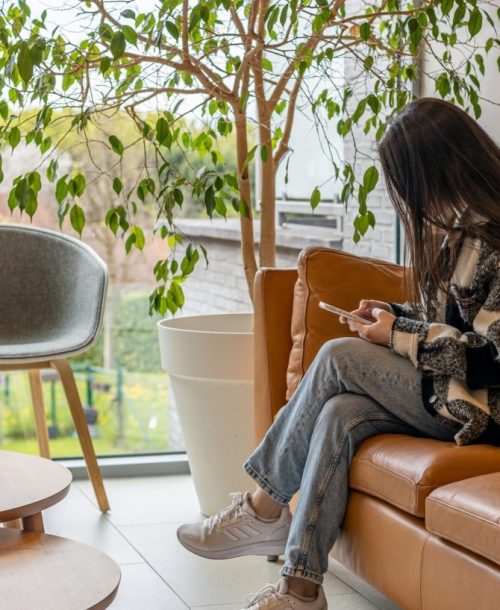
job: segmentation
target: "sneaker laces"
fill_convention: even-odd
[[[279,601],[281,594],[276,585],[271,583],[268,583],[261,588],[256,594],[251,595],[247,597],[247,602],[249,604],[245,607],[250,608],[254,605],[266,601]]]
[[[217,526],[230,521],[241,514],[244,500],[244,496],[242,492],[229,493],[231,504],[214,515],[208,518],[208,534]]]

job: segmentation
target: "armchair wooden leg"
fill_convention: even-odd
[[[21,518],[17,519],[16,519],[8,521],[3,523],[3,527],[5,528],[16,529],[23,529],[23,523]]]
[[[49,438],[48,435],[45,410],[44,405],[40,369],[32,369],[27,372],[29,372],[29,378],[31,394],[35,418],[36,433],[40,452],[40,455],[45,458],[50,458]]]
[[[26,531],[31,531],[41,533],[45,533],[43,520],[42,513],[35,513],[35,514],[22,518],[22,529]]]
[[[103,481],[102,474],[98,465],[91,437],[89,431],[76,384],[73,373],[68,361],[64,360],[55,360],[50,363],[57,371],[61,379],[73,419],[76,431],[78,435],[90,479],[92,483],[99,507],[102,512],[109,511],[109,505]]]

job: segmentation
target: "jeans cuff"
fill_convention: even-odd
[[[253,478],[259,486],[272,498],[277,502],[283,505],[287,505],[291,499],[284,496],[275,490],[264,477],[257,472],[254,467],[250,465],[249,461],[244,463],[243,467],[247,474]]]
[[[322,585],[323,579],[323,575],[312,572],[305,570],[301,567],[292,567],[282,566],[280,573],[283,576],[289,576],[301,578],[311,581],[319,585]]]

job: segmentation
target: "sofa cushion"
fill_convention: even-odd
[[[456,481],[488,473],[500,471],[500,448],[483,444],[459,446],[454,443],[408,435],[390,434],[382,434],[365,440],[355,454],[351,465],[349,483],[352,488],[380,498],[413,515],[423,517],[425,513],[425,498],[437,488]]]
[[[439,488],[427,497],[425,523],[428,530],[438,536],[452,542],[484,557],[500,565],[500,471],[452,483]]]
[[[298,278],[295,286],[291,326],[292,342],[287,373],[287,399],[290,397],[321,346],[327,340],[348,335],[357,336],[349,331],[346,325],[341,325],[336,315],[319,308],[319,301],[325,301],[347,310],[355,309],[362,298],[367,298],[397,302],[404,300],[403,289],[403,268],[397,265],[369,258],[363,258],[341,251],[323,247],[311,247],[303,250],[298,259]]]

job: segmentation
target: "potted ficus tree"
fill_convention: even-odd
[[[61,224],[66,219],[80,235],[86,223],[85,204],[86,176],[78,170],[59,172],[57,156],[66,133],[78,133],[82,141],[97,141],[114,153],[115,161],[97,167],[102,179],[111,181],[115,195],[102,219],[113,233],[123,238],[126,250],[141,249],[153,233],[140,212],[145,204],[155,209],[156,236],[165,241],[165,256],[153,267],[157,285],[150,300],[152,311],[175,314],[184,303],[182,284],[207,254],[201,244],[190,243],[176,226],[176,213],[188,199],[198,203],[210,217],[237,213],[240,218],[242,263],[251,296],[257,266],[275,266],[275,196],[277,171],[290,154],[290,140],[298,105],[328,131],[349,139],[359,129],[379,140],[391,116],[413,97],[416,83],[426,79],[440,96],[462,106],[477,117],[481,114],[480,87],[486,54],[499,44],[492,34],[482,45],[474,44],[480,31],[499,21],[486,2],[459,0],[345,2],[341,0],[292,0],[284,2],[265,0],[160,0],[150,10],[126,1],[86,0],[70,10],[32,14],[28,0],[5,2],[0,19],[1,137],[5,150],[14,149],[22,139],[37,146],[50,163],[44,176],[37,166],[14,179],[8,205],[34,216],[42,180],[54,182]],[[251,390],[251,316],[232,316],[227,323],[213,318],[206,320],[222,333],[216,336],[200,319],[161,324],[164,365],[183,381],[178,403],[195,400],[188,419],[197,439],[191,442],[185,429],[188,454],[193,455],[205,435],[224,457],[225,440],[238,429],[247,433],[237,441],[243,456],[252,444],[251,399],[229,397],[233,413],[237,406],[246,412],[242,420],[223,430],[220,437],[199,418],[211,395],[219,402],[222,396],[211,383],[221,375],[214,362],[224,354],[241,365],[235,376]],[[332,162],[332,175],[343,182],[341,201],[357,205],[353,236],[356,241],[376,222],[367,202],[379,179],[376,164],[346,159]],[[133,186],[124,188],[124,162],[129,148],[138,141],[144,145],[142,173]],[[219,143],[229,140],[235,146],[235,167],[228,165]],[[215,341],[205,354],[191,336],[195,329],[203,341],[211,333]],[[253,194],[250,179],[256,163],[260,164],[260,193]],[[259,201],[260,237],[256,256],[254,221],[256,196]],[[240,323],[243,347],[221,343],[236,332]],[[203,512],[210,512],[222,503],[220,497],[202,502]],[[434,62],[428,75],[421,55],[430,50]],[[178,156],[203,159],[202,165],[176,163]],[[193,378],[201,389],[201,398],[185,385]],[[312,208],[321,200],[320,187],[311,191]],[[198,486],[207,477],[191,463]],[[109,119],[114,113],[120,116],[120,129],[113,129]],[[332,78],[333,71],[342,74],[349,65],[349,79]],[[217,472],[229,489],[238,484]],[[195,363],[194,374],[179,367]],[[224,379],[226,388],[239,385]],[[123,119],[129,119],[125,139]],[[224,462],[238,463],[238,455]],[[207,459],[206,449],[198,457]]]

